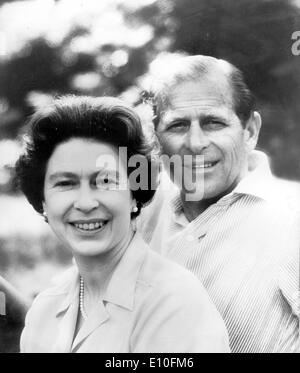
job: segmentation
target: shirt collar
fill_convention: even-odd
[[[177,215],[179,215],[183,210],[182,202],[181,201],[180,194],[179,190],[177,191],[176,191],[175,195],[171,198],[170,203],[172,207],[173,212]]]
[[[267,155],[261,151],[255,150],[249,155],[248,162],[248,172],[245,177],[241,180],[232,192],[222,198],[219,202],[222,203],[223,201],[230,200],[235,196],[243,194],[246,195],[250,195],[268,201],[277,201],[280,194],[276,187],[275,179],[271,171],[269,161]],[[170,199],[171,210],[174,212],[176,217],[178,217],[183,213],[183,209],[180,196],[180,192],[177,188],[173,193]]]
[[[135,233],[133,238],[115,269],[102,300],[113,303],[133,311],[136,286],[140,270],[145,258],[147,250],[147,246],[143,240],[139,233]],[[63,295],[64,298],[56,314],[66,311],[74,301],[78,301],[79,293],[79,275],[77,267],[74,266],[62,276],[59,276],[55,282],[59,282],[59,284],[51,295]]]
[[[276,180],[272,174],[268,158],[265,153],[255,150],[249,155],[248,164],[248,172],[246,176],[240,181],[234,190],[230,193],[231,195],[238,194],[252,195],[253,196],[262,199],[266,201],[273,201],[274,199],[278,199],[278,191],[276,191],[274,180]]]

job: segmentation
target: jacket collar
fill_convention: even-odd
[[[129,310],[133,310],[134,304],[136,284],[138,281],[140,270],[143,264],[147,251],[147,246],[138,232],[136,232],[132,240],[115,269],[105,293],[102,299],[107,302],[116,304]],[[63,299],[57,311],[56,316],[67,310],[73,302],[78,301],[79,293],[79,275],[77,267],[74,266],[61,276],[60,276],[55,280],[58,284],[51,295],[63,296]]]
[[[136,285],[138,281],[141,268],[144,262],[147,251],[147,246],[138,232],[136,232],[131,242],[117,266],[110,281],[103,299],[108,302],[113,303],[133,311],[134,304]]]
[[[245,177],[241,180],[233,191],[223,197],[218,201],[218,205],[226,204],[230,201],[232,201],[240,195],[250,195],[263,200],[270,202],[278,201],[279,197],[282,193],[278,189],[275,177],[272,174],[270,167],[268,158],[265,153],[255,150],[249,155],[248,162],[248,172]],[[170,193],[170,203],[172,210],[176,216],[180,216],[183,212],[179,188]]]
[[[54,280],[57,285],[52,295],[62,296],[63,299],[57,311],[56,316],[57,316],[61,313],[66,311],[70,306],[72,304],[78,300],[79,294],[79,274],[76,266],[75,265],[72,267],[60,276],[59,276]]]

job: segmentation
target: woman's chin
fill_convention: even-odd
[[[100,228],[88,231],[75,226],[71,224],[68,224],[67,230],[63,238],[63,240],[71,250],[74,256],[95,256],[100,255],[106,253],[109,249],[111,238],[110,231],[111,233],[109,221]]]
[[[108,243],[104,244],[97,242],[99,243],[91,243],[83,245],[73,245],[72,252],[75,257],[91,257],[100,256],[105,254],[109,251],[109,247]]]

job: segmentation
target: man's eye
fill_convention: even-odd
[[[179,122],[174,122],[170,124],[167,128],[169,131],[178,131],[183,130],[188,127],[188,123],[183,121],[177,121]]]
[[[206,123],[204,123],[204,128],[211,130],[216,130],[224,128],[226,126],[225,123],[222,122],[217,120],[214,120],[210,121]]]

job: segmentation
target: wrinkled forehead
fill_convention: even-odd
[[[200,78],[196,78],[192,80],[183,81],[174,85],[169,87],[164,105],[161,111],[161,116],[167,111],[187,110],[205,107],[227,107],[229,110],[234,108],[233,92],[227,77],[224,73],[217,72],[214,74],[205,75]]]
[[[173,89],[168,98],[168,103],[161,112],[161,121],[168,121],[176,117],[185,117],[207,115],[225,115],[230,116],[235,114],[234,106],[230,87],[227,82],[220,82],[212,80],[199,82],[186,82],[179,85]]]

